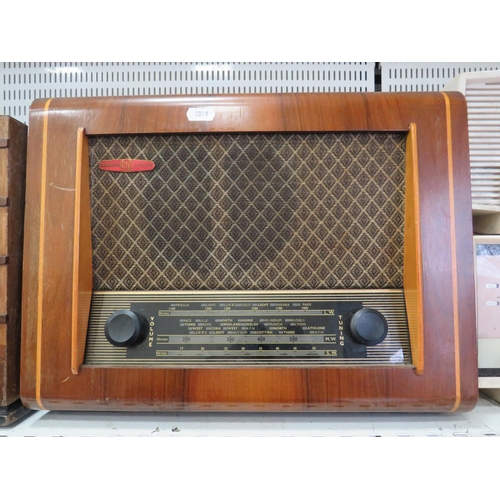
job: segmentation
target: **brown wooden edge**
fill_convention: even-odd
[[[406,305],[412,357],[412,361],[415,367],[415,372],[419,375],[423,375],[424,364],[423,302],[420,227],[418,164],[417,139],[417,128],[413,122],[409,128],[406,145],[406,178],[405,203],[404,276],[403,275],[405,301]]]
[[[469,283],[474,284],[474,253],[471,191],[470,186],[470,156],[469,152],[467,107],[463,105],[463,96],[453,92],[442,92],[445,101],[448,139],[448,174],[450,186],[449,191],[453,249],[452,261],[453,275],[454,335],[456,346],[455,355],[456,385],[457,401],[452,411],[474,406],[478,395],[478,352],[477,348],[475,294],[470,292]]]
[[[41,393],[42,365],[42,348],[43,306],[44,294],[40,292],[43,288],[45,255],[44,246],[45,240],[46,206],[47,182],[47,143],[49,115],[48,110],[52,99],[48,99],[45,104],[44,108],[43,123],[43,133],[41,167],[40,202],[39,244],[38,251],[38,265],[37,280],[39,292],[37,298],[36,346],[36,399],[38,404],[41,409],[45,409],[42,402]]]
[[[0,399],[0,414],[9,416],[15,405],[19,405],[21,324],[21,302],[22,256],[26,169],[27,126],[11,116],[3,115],[0,119],[0,195],[2,199],[0,211]]]
[[[90,206],[90,179],[88,141],[83,128],[78,128],[77,134],[76,173],[74,217],[73,262],[72,310],[71,353],[71,372],[78,375],[79,369],[83,362],[84,358],[92,292],[92,252]]]

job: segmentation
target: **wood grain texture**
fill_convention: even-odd
[[[416,125],[411,123],[407,137],[406,162],[405,224],[404,264],[404,291],[412,354],[412,360],[417,374],[423,374],[425,361],[424,350],[425,338],[423,328],[423,300],[421,242],[420,233],[420,219],[418,169],[417,133]]]
[[[23,302],[23,355],[21,390],[24,403],[31,408],[64,409],[231,411],[448,411],[473,409],[477,399],[477,349],[475,345],[475,322],[472,231],[466,105],[460,93],[307,94],[61,99],[35,101],[31,109],[25,235],[26,239]],[[413,367],[389,366],[370,367],[244,368],[114,368],[82,366],[77,375],[71,369],[71,340],[75,219],[74,214],[78,128],[83,127],[86,134],[181,133],[185,132],[386,131],[407,132],[414,123],[418,161],[418,194],[422,293],[423,373],[418,375]],[[214,107],[216,116],[212,122],[189,122],[185,116],[189,107]]]
[[[20,355],[21,333],[21,288],[25,187],[27,135],[27,127],[13,118],[6,116],[0,116],[0,136],[3,140],[0,149],[0,197],[9,199],[8,205],[0,208],[0,256],[4,257],[0,263],[0,316],[4,324],[0,325],[0,408],[6,408],[20,399]]]
[[[90,307],[92,296],[92,252],[90,206],[90,184],[88,140],[84,133],[84,128],[79,128],[77,132],[77,162],[75,166],[76,177],[74,211],[73,265],[72,330],[71,369],[73,374],[78,374],[79,369],[83,362],[84,357]]]

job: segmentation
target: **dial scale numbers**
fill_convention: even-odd
[[[173,302],[160,304],[132,303],[131,310],[143,315],[153,324],[154,337],[148,341],[126,351],[128,359],[142,359],[146,357],[171,357],[194,358],[198,357],[271,359],[289,357],[296,359],[313,356],[359,357],[366,358],[366,348],[353,342],[344,336],[344,321],[351,312],[361,308],[362,304],[358,302],[220,302],[182,303]]]
[[[177,292],[96,292],[93,297],[85,362],[90,365],[128,366],[225,365],[384,364],[411,364],[408,330],[402,289],[401,290],[363,291],[311,293],[305,292],[243,293],[239,295],[210,292],[187,293]],[[104,326],[108,317],[119,309],[129,310],[145,320],[147,327],[140,342],[127,347],[117,347],[109,343],[104,334]],[[387,339],[375,346],[359,344],[349,332],[348,322],[355,312],[366,307],[377,309],[383,313],[389,325]]]

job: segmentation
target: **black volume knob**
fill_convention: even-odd
[[[143,340],[147,332],[147,320],[140,314],[127,310],[119,310],[108,317],[105,326],[105,334],[108,341],[112,344],[119,347],[131,346],[138,343]]]
[[[354,339],[358,342],[365,345],[372,346],[379,344],[384,340],[388,332],[388,325],[386,319],[379,311],[372,309],[360,309],[351,316],[349,324],[350,331]]]

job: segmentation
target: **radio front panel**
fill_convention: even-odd
[[[472,409],[477,397],[477,352],[475,348],[474,312],[462,306],[471,299],[468,286],[473,278],[473,254],[468,231],[471,225],[466,116],[464,98],[456,93],[378,94],[313,94],[236,96],[49,99],[32,104],[30,137],[23,310],[23,400],[28,407],[52,409],[195,410],[200,408],[275,411],[339,411],[451,411]]]
[[[324,292],[216,293],[212,292],[185,293],[165,292],[150,293],[132,292],[96,292],[92,300],[85,364],[99,366],[257,366],[390,365],[411,365],[411,355],[403,290],[376,291]],[[106,335],[106,321],[118,311],[129,311],[145,319],[139,341],[133,346],[118,346],[111,344]],[[354,313],[367,310],[378,311],[388,322],[387,336],[373,345],[368,345],[353,337],[350,326]],[[379,319],[375,316],[364,322]]]
[[[93,279],[93,296],[85,363],[91,365],[129,366],[216,365],[227,366],[369,364],[411,363],[403,288],[403,260],[406,146],[406,133],[270,133],[222,134],[196,134],[89,136]],[[368,348],[351,337],[349,319],[357,310],[371,306],[391,317],[390,334],[380,346]],[[119,310],[131,310],[152,325],[136,346],[113,346],[104,335],[106,319]],[[119,157],[151,162],[151,170],[124,171],[99,168]],[[326,293],[319,301],[316,294],[282,293],[291,290],[352,290],[358,293]],[[240,295],[242,290],[277,291],[271,295]],[[196,297],[164,292],[169,290],[201,292]],[[362,289],[385,289],[390,293],[366,292]],[[139,292],[124,295],[120,291]]]

